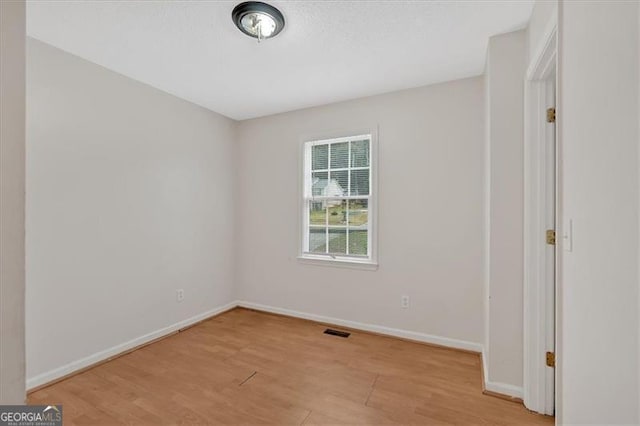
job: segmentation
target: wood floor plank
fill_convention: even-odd
[[[236,309],[30,394],[29,403],[62,404],[66,425],[86,425],[147,424],[151,425],[194,424],[415,424],[444,425],[473,424],[553,424],[553,418],[529,413],[521,404],[483,395],[478,355],[355,331],[347,339],[323,334],[326,325],[243,309]]]

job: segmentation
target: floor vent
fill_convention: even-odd
[[[342,331],[331,329],[326,329],[323,334],[327,334],[336,336],[344,338],[346,338],[350,336],[350,333]]]

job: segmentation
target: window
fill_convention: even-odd
[[[302,258],[308,258],[363,263],[374,263],[372,230],[373,213],[372,144],[372,135],[360,135],[351,137],[306,142],[304,146],[304,185],[302,221],[303,225],[302,248]]]

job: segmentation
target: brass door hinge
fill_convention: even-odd
[[[555,123],[556,119],[556,112],[555,108],[549,108],[546,110],[547,116],[547,122],[550,123]]]
[[[555,353],[553,352],[546,352],[546,365],[550,367],[555,367]]]
[[[547,230],[546,233],[546,243],[549,245],[555,245],[556,243],[556,234],[555,230]]]

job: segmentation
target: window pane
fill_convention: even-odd
[[[328,206],[329,214],[328,221],[330,225],[346,225],[347,218],[346,217],[346,200],[331,200],[327,202]]]
[[[328,169],[328,145],[316,145],[312,147],[312,170]]]
[[[331,168],[348,168],[349,156],[349,142],[343,143],[337,143],[331,145]]]
[[[368,243],[368,231],[364,230],[349,230],[349,254],[358,255],[367,255]]]
[[[355,227],[366,226],[368,221],[368,200],[349,200],[349,227]]]
[[[370,162],[369,140],[362,140],[360,141],[355,141],[351,142],[351,167],[369,167]]]
[[[326,202],[322,201],[309,201],[309,225],[326,225]]]
[[[309,252],[316,253],[326,253],[326,228],[322,227],[314,227],[309,229]]]
[[[351,196],[362,195],[369,195],[369,168],[364,170],[351,170],[351,183],[350,194]]]
[[[348,173],[347,169],[342,171],[331,171],[330,178],[326,192],[326,195],[332,197],[341,197],[347,195],[348,187]]]
[[[346,254],[346,229],[329,229],[329,253],[336,254]]]
[[[304,193],[305,198],[311,196],[305,203],[308,210],[308,219],[306,223],[306,237],[303,242],[309,244],[304,248],[310,253],[343,256],[365,257],[369,255],[370,248],[367,241],[371,231],[369,220],[369,202],[371,179],[371,140],[366,136],[357,139],[325,140],[316,145],[308,145],[311,152],[306,151],[305,162],[306,175],[304,179],[306,185]]]
[[[328,172],[312,172],[312,196],[326,196],[326,191],[328,184]]]

